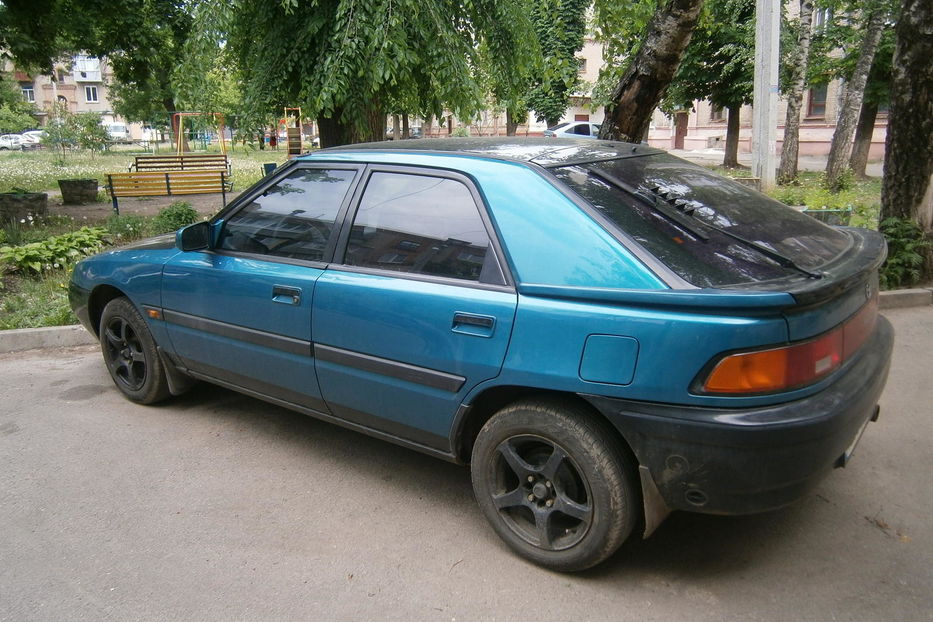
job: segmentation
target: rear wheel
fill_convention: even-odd
[[[100,342],[103,356],[109,372],[118,389],[130,400],[144,404],[150,404],[163,400],[170,395],[164,369],[153,338],[145,322],[131,302],[126,297],[119,297],[109,302],[103,310],[100,328]]]
[[[610,429],[585,409],[575,404],[546,401],[526,401],[509,406],[495,414],[482,428],[473,449],[471,469],[475,495],[482,511],[498,535],[518,553],[540,565],[563,571],[583,570],[599,563],[615,552],[631,533],[637,517],[637,485],[634,479],[634,468],[619,447]]]

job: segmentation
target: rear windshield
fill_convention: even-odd
[[[699,287],[716,287],[752,283],[802,274],[799,270],[787,266],[718,229],[758,244],[788,259],[805,270],[814,270],[840,255],[849,245],[848,236],[750,188],[667,154],[654,155],[551,168],[554,174],[685,280]]]

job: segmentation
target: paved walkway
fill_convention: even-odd
[[[724,157],[724,149],[710,149],[697,150],[667,150],[671,154],[705,166],[714,166],[721,165]],[[827,162],[827,156],[807,156],[799,156],[798,165],[799,170],[820,172],[825,170]],[[867,164],[866,173],[869,177],[881,177],[883,173],[883,161],[874,161]],[[739,164],[751,168],[752,155],[748,153],[738,153]]]

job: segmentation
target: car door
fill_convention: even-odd
[[[303,163],[282,172],[238,208],[220,216],[218,238],[210,250],[179,253],[164,266],[162,296],[163,314],[175,354],[196,375],[268,398],[326,413],[316,378],[312,353],[312,309],[315,285],[333,251],[335,223],[346,208],[361,168],[334,164],[318,166]]]
[[[338,255],[317,281],[312,319],[316,366],[325,402],[334,414],[347,420],[420,445],[443,450],[449,449],[449,432],[457,409],[472,387],[499,374],[512,329],[517,299],[479,194],[468,178],[458,174],[398,167],[372,167],[362,189],[350,226],[342,232]]]

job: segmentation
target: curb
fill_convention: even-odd
[[[0,354],[43,348],[58,348],[97,344],[98,340],[81,325],[70,325],[68,326],[6,330],[0,331]],[[883,310],[933,305],[933,288],[920,288],[886,291],[880,292],[879,308]]]
[[[924,306],[933,304],[933,288],[917,288],[915,289],[908,289],[884,291],[880,293],[879,304],[879,309],[893,309],[920,306]]]
[[[6,330],[0,331],[0,354],[43,348],[58,348],[98,344],[97,339],[81,325]]]

